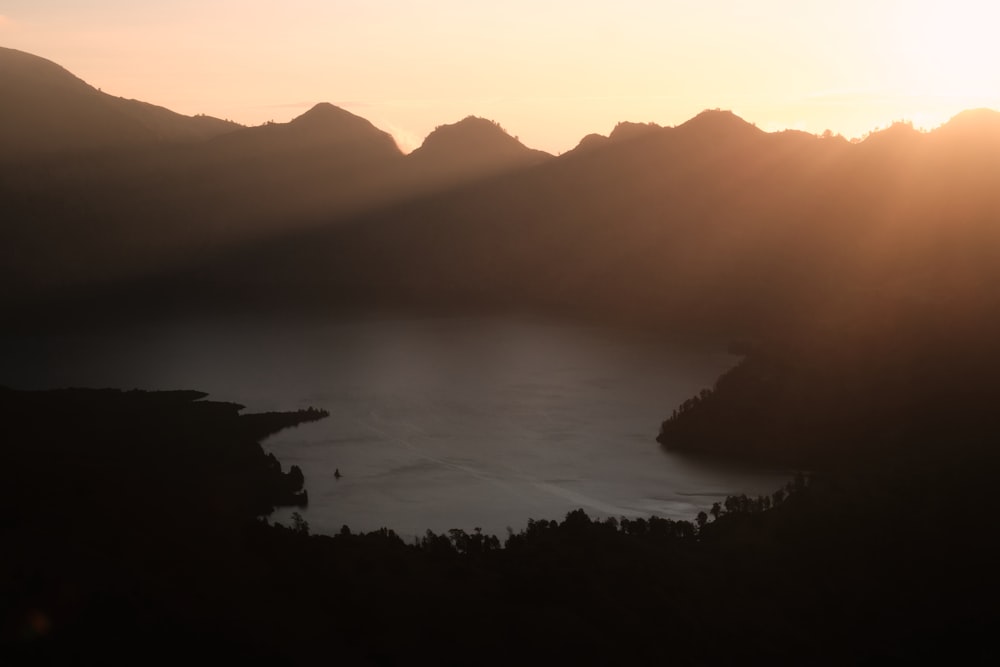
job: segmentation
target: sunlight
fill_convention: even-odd
[[[1000,81],[994,64],[1000,61],[1000,43],[995,38],[995,27],[1000,19],[1000,7],[989,3],[955,3],[923,2],[906,4],[898,16],[888,45],[891,50],[886,56],[887,61],[895,64],[889,70],[898,80],[888,83],[906,96],[944,98],[952,102],[966,102],[996,95]]]

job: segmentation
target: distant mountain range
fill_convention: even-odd
[[[492,122],[471,118],[437,129],[417,152],[405,157],[390,135],[366,120],[329,104],[319,104],[290,122],[247,127],[208,117],[187,117],[145,103],[113,97],[96,90],[54,63],[19,51],[0,48],[0,173],[5,221],[1,233],[7,250],[0,259],[0,277],[6,277],[4,296],[15,300],[75,286],[114,281],[204,259],[233,242],[343,216],[432,189],[445,189],[462,182],[544,161],[552,156],[526,148]]]
[[[0,58],[0,208],[0,277],[6,303],[68,296],[81,289],[134,289],[220,301],[295,300],[329,307],[343,301],[464,306],[508,306],[570,311],[610,319],[745,332],[792,326],[804,316],[857,319],[862,312],[893,313],[931,302],[967,314],[995,306],[1000,245],[1000,113],[984,110],[966,112],[930,133],[899,124],[857,142],[790,131],[767,134],[727,111],[707,111],[676,127],[621,122],[608,137],[592,134],[559,158],[527,148],[492,121],[472,117],[438,128],[409,156],[369,121],[325,103],[289,122],[247,128],[209,117],[184,117],[161,108],[105,95],[44,59],[3,48]]]
[[[927,135],[900,124],[857,143],[794,132],[766,133],[726,111],[708,111],[675,128],[622,123],[607,139],[587,138],[573,151],[540,164],[364,213],[342,224],[321,226],[275,238],[255,250],[243,248],[199,275],[199,284],[225,285],[230,275],[248,275],[250,266],[268,266],[251,292],[315,296],[330,300],[358,298],[401,303],[511,306],[572,313],[629,323],[754,336],[809,326],[871,325],[898,317],[944,317],[973,324],[997,307],[1000,270],[1000,114],[990,111],[969,112]]]

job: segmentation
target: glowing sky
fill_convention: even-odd
[[[983,1],[815,0],[507,0],[501,3],[472,0],[0,0],[0,44],[52,59],[104,92],[156,103],[186,114],[205,113],[249,124],[289,120],[316,102],[329,100],[392,132],[407,150],[435,127],[472,114],[493,118],[528,145],[553,152],[569,150],[588,132],[608,133],[620,120],[676,125],[706,108],[728,108],[765,129],[792,127],[819,133],[828,128],[853,137],[901,118],[931,128],[966,107],[1000,107],[1000,3]]]

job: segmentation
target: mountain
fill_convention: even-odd
[[[736,141],[766,134],[729,110],[714,109],[704,111],[677,127],[677,131],[712,137],[717,141]]]
[[[208,260],[221,248],[356,212],[388,197],[389,177],[402,167],[403,157],[391,136],[359,117],[328,104],[320,104],[291,122],[237,129],[199,141],[121,141],[121,134],[87,135],[85,141],[59,140],[59,148],[22,154],[33,158],[0,166],[0,207],[6,220],[0,234],[9,251],[0,263],[0,274],[7,278],[0,290],[10,295],[57,292],[72,287],[130,279],[155,271]],[[103,107],[99,116],[108,128],[136,128]],[[145,111],[134,104],[127,109]]]
[[[609,137],[595,133],[591,133],[582,138],[576,147],[571,152],[581,153],[596,149],[603,147],[606,142],[609,141]]]
[[[645,139],[655,135],[662,134],[665,128],[655,123],[638,123],[625,121],[618,123],[612,131],[608,138],[609,140],[618,142]]]
[[[528,148],[517,139],[511,136],[497,123],[483,118],[470,116],[456,123],[437,127],[408,157],[411,169],[426,177],[467,179],[477,178],[511,170],[533,166],[552,158],[551,154]]]
[[[439,131],[416,156],[404,156],[390,135],[364,119],[327,103],[318,104],[290,122],[244,127],[205,117],[189,118],[149,104],[107,96],[48,60],[6,48],[0,55],[0,82],[12,103],[0,104],[0,209],[7,220],[0,231],[7,252],[0,259],[1,292],[14,300],[91,284],[108,283],[205,261],[224,248],[338,219],[542,160],[550,155],[528,149],[488,121],[467,121]]]
[[[1000,280],[1000,190],[999,114],[987,111],[966,112],[929,134],[898,124],[858,142],[794,132],[766,133],[727,111],[709,110],[674,128],[623,122],[606,138],[593,135],[559,158],[529,150],[491,121],[473,117],[435,130],[418,150],[405,157],[386,133],[345,110],[323,103],[290,122],[238,129],[205,140],[157,144],[156,149],[64,153],[1,173],[0,282],[9,300],[101,283],[147,289],[137,277],[158,274],[159,289],[186,302],[195,291],[206,301],[302,301],[310,309],[350,301],[448,307],[512,307],[571,312],[606,319],[754,336],[768,330],[796,328],[805,319],[839,322],[894,317],[902,311],[945,312],[970,322],[1000,305],[994,285]],[[51,79],[92,98],[87,86],[53,64],[28,56],[36,83],[22,88],[50,89]]]
[[[939,136],[953,136],[957,134],[964,134],[981,138],[985,136],[992,140],[1000,135],[1000,111],[984,108],[961,111],[933,133]]]
[[[260,126],[247,128],[217,138],[207,144],[208,151],[232,151],[237,154],[250,155],[254,153],[336,153],[342,158],[348,157],[365,162],[396,159],[402,155],[391,135],[377,128],[368,121],[345,110],[328,103],[320,103],[287,123],[269,123]]]
[[[1000,240],[999,154],[986,145],[952,139],[948,127],[926,134],[897,126],[857,143],[794,132],[766,133],[728,112],[708,111],[679,126],[620,125],[609,139],[593,139],[563,156],[358,216],[353,222],[315,229],[236,256],[220,271],[202,274],[202,282],[225,284],[225,273],[245,271],[242,266],[267,265],[266,289],[283,293],[424,305],[522,307],[571,312],[609,320],[748,336],[800,326],[806,318],[840,323],[943,311],[968,322],[996,307]],[[992,116],[976,117],[968,136],[987,136]]]
[[[656,142],[665,141],[677,145],[683,142],[691,142],[691,149],[704,150],[712,144],[729,146],[739,142],[755,140],[765,133],[728,110],[715,109],[703,111],[696,116],[676,127],[664,127],[654,123],[619,122],[608,137],[611,142],[620,144],[636,141]],[[581,144],[593,142],[596,135],[588,135]]]
[[[144,146],[165,142],[201,141],[239,129],[237,124],[205,116],[189,117],[147,103],[111,96],[92,87],[51,61],[14,49],[0,48],[0,90],[5,91],[0,106],[0,154],[8,160],[69,151]]]
[[[404,157],[391,135],[377,128],[367,120],[328,103],[320,103],[287,123],[269,123],[232,132],[190,148],[190,169],[205,184],[207,197],[214,204],[224,202],[241,212],[238,220],[281,221],[282,226],[294,225],[307,218],[318,216],[326,219],[354,211],[386,196],[390,176],[403,167]],[[242,202],[251,203],[253,208],[241,207]]]
[[[355,143],[367,140],[381,143],[384,149],[395,154],[399,152],[391,135],[377,128],[368,120],[328,103],[319,103],[306,112],[292,120],[287,126],[287,131],[290,137],[307,138],[311,140],[320,140],[326,143],[336,143],[340,144]]]

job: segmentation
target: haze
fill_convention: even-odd
[[[510,2],[506,3],[290,0],[281,4],[259,0],[178,0],[167,2],[12,0],[0,7],[0,44],[47,56],[105,92],[155,103],[186,114],[204,113],[248,124],[290,120],[318,101],[329,101],[362,116],[392,133],[403,150],[412,150],[434,127],[472,114],[495,119],[527,145],[555,153],[569,150],[588,132],[608,132],[620,120],[677,125],[706,107],[726,108],[767,130],[793,128],[818,133],[828,129],[852,138],[900,119],[933,128],[964,108],[1000,106],[1000,72],[988,65],[1000,61],[1000,43],[990,37],[1000,10],[984,2],[843,1],[838,3],[783,0],[696,2]]]
[[[305,665],[992,664],[997,642],[1000,544],[990,529],[1000,512],[1000,83],[997,11],[974,2],[415,2],[43,1],[0,3],[0,545],[0,648],[8,664],[182,664],[194,655],[211,664]]]

